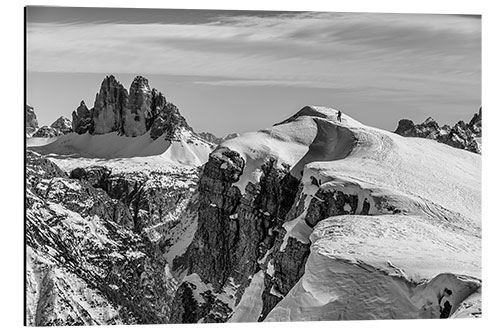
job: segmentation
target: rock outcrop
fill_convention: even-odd
[[[59,131],[62,135],[67,134],[73,132],[72,126],[72,122],[68,118],[61,116],[55,121],[50,125],[50,127]]]
[[[33,107],[32,107],[28,105],[25,106],[26,118],[26,133],[28,136],[34,133],[38,128],[38,121]]]
[[[92,123],[93,125],[91,111],[88,109],[84,101],[81,101],[78,107],[72,114],[72,130],[78,134],[83,134],[89,132],[93,132]]]
[[[83,101],[73,114],[72,128],[78,134],[88,133],[93,134],[103,134],[114,132],[130,137],[142,136],[150,130],[150,136],[154,140],[165,134],[165,140],[175,140],[184,129],[196,135],[173,103],[167,101],[164,95],[156,89],[151,89],[148,80],[142,76],[135,77],[128,92],[111,74],[105,78],[96,97],[93,108],[89,110]]]
[[[445,125],[440,127],[436,121],[430,117],[420,124],[414,124],[414,122],[408,119],[404,119],[400,120],[397,128],[394,133],[407,137],[419,137],[432,139],[459,149],[464,149],[476,153],[481,153],[481,138],[482,136],[481,107],[478,114],[477,112],[468,124],[462,121],[460,121],[452,127]]]
[[[156,139],[165,133],[165,139],[169,140],[173,140],[177,139],[180,132],[184,129],[193,132],[192,128],[188,125],[184,117],[180,113],[177,107],[173,104],[167,101],[163,107],[156,116],[151,126],[150,134],[152,139]]]
[[[288,239],[289,247],[283,252],[279,252],[286,232],[283,228],[283,223],[294,211],[292,206],[299,187],[300,181],[292,176],[289,169],[277,166],[275,160],[270,159],[261,166],[263,174],[258,184],[249,184],[244,195],[233,184],[239,180],[245,164],[237,152],[221,147],[214,152],[205,166],[199,184],[198,230],[186,254],[187,261],[181,269],[187,269],[187,275],[177,292],[174,305],[176,310],[171,319],[172,322],[224,322],[228,320],[254,274],[261,269],[265,269],[270,260],[274,260],[275,274],[265,277],[265,290],[262,297],[265,304],[260,320],[264,319],[266,315],[280,299],[276,294],[286,294],[298,280],[304,271],[304,265],[309,252],[309,246],[294,239]],[[205,292],[201,301],[195,301],[199,282],[211,285],[213,289]],[[229,302],[221,297],[228,288],[233,290],[234,298]]]
[[[143,135],[147,130],[146,121],[146,117],[152,118],[151,110],[152,102],[152,93],[147,79],[141,76],[137,76],[133,81],[129,90],[128,106],[123,110],[122,117],[123,126],[122,131],[124,135],[132,137]]]
[[[99,91],[96,96],[92,113],[92,119],[91,134],[103,134],[111,132],[122,132],[123,128],[123,115],[128,105],[128,93],[121,83],[118,82],[113,75],[110,75],[105,78],[102,83]]]

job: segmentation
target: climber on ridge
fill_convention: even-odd
[[[441,311],[440,318],[447,318],[450,316],[452,307],[453,300],[452,299],[452,291],[447,288],[444,289],[444,294],[441,298],[439,304]]]
[[[341,121],[342,112],[339,110],[338,109],[337,115],[337,119],[340,123]]]

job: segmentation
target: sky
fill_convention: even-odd
[[[208,131],[220,136],[235,132],[241,133],[268,127],[290,116],[306,105],[319,105],[337,108],[365,124],[394,131],[400,118],[408,118],[420,123],[430,115],[441,124],[453,124],[460,120],[468,121],[481,105],[481,16],[458,15],[345,13],[333,12],[281,12],[145,9],[27,7],[27,102],[34,108],[41,125],[49,125],[61,115],[69,118],[82,99],[91,108],[104,76],[112,74],[127,88],[137,74],[147,77],[151,86],[163,92],[170,101],[177,105],[191,126],[198,132]]]

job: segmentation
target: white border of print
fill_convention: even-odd
[[[423,0],[415,1],[378,0],[357,0],[329,2],[318,0],[299,1],[295,0],[283,1],[256,0],[241,2],[226,0],[169,0],[163,1],[141,0],[99,1],[93,0],[39,1],[4,1],[0,12],[2,28],[2,76],[1,85],[2,99],[1,162],[2,168],[1,176],[2,228],[0,246],[2,258],[0,312],[3,331],[29,330],[23,324],[23,201],[23,108],[23,6],[28,5],[65,6],[171,8],[281,10],[414,13],[483,14],[483,60],[482,64],[483,80],[484,133],[483,146],[483,280],[484,284],[483,301],[483,318],[474,320],[419,320],[323,322],[247,324],[164,325],[104,327],[58,328],[36,328],[37,332],[60,332],[69,330],[83,332],[136,332],[141,329],[150,332],[232,332],[236,330],[245,332],[260,331],[297,331],[378,332],[396,331],[403,332],[442,332],[493,331],[500,297],[496,279],[498,275],[499,231],[500,221],[496,207],[498,201],[496,189],[500,187],[497,168],[498,132],[494,130],[499,125],[498,68],[498,35],[500,18],[494,1],[483,0],[465,1]]]

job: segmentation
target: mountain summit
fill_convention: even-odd
[[[104,134],[115,132],[130,137],[141,136],[150,131],[151,138],[155,139],[165,133],[167,138],[172,139],[176,137],[182,129],[193,131],[175,105],[167,101],[162,93],[150,88],[148,79],[142,76],[135,76],[128,92],[121,83],[112,75],[105,77],[95,98],[94,107],[89,110],[82,100],[77,110],[72,113],[72,123],[74,131],[79,134],[83,134],[87,132],[91,134]]]
[[[135,77],[128,92],[123,86],[112,74],[105,77],[95,98],[94,105],[90,110],[83,100],[72,114],[71,128],[73,132],[63,136],[54,141],[47,144],[33,149],[42,154],[56,154],[77,156],[87,158],[122,158],[151,157],[153,164],[172,163],[194,166],[199,166],[206,162],[215,144],[206,140],[203,135],[196,133],[181,114],[177,106],[167,100],[163,94],[154,88],[150,87],[148,79],[142,76]],[[66,126],[65,120],[58,120],[56,125]]]
[[[290,118],[274,126],[227,140],[211,153],[200,177],[197,231],[185,254],[174,262],[174,270],[185,274],[175,296],[172,322],[220,322],[283,321],[440,318],[439,301],[444,289],[454,290],[452,317],[462,317],[481,312],[481,156],[430,140],[408,138],[383,130],[364,125],[345,114],[338,121],[337,110],[324,107],[306,106]]]

